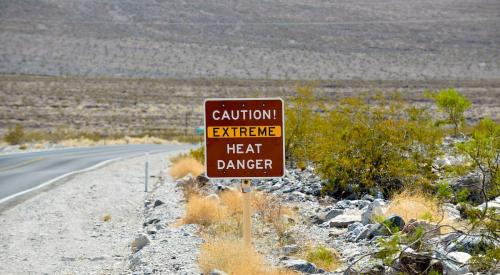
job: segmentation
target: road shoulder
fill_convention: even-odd
[[[84,274],[120,273],[127,269],[127,258],[130,253],[130,243],[135,233],[141,230],[143,218],[144,195],[144,158],[140,157],[116,162],[100,169],[76,175],[64,183],[31,197],[24,202],[13,206],[0,213],[0,240],[2,250],[8,253],[0,253],[0,274],[24,274],[28,273],[67,274],[76,272]],[[157,177],[164,168],[169,154],[163,153],[150,156],[150,174]],[[158,177],[149,179],[153,184],[159,178]],[[110,219],[105,222],[105,217]]]

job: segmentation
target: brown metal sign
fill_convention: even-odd
[[[262,99],[243,99],[207,99],[204,104],[205,114],[205,157],[206,173],[209,178],[267,178],[282,177],[284,173],[284,127],[283,100],[278,98]]]

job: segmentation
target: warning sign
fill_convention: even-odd
[[[207,176],[211,178],[259,178],[282,177],[284,173],[284,128],[283,101],[277,97],[272,99],[206,99],[205,104],[205,159]]]

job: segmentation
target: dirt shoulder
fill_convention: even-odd
[[[0,235],[1,249],[5,252],[0,254],[0,274],[72,274],[76,272],[80,274],[114,274],[127,273],[128,267],[127,258],[130,254],[130,244],[136,233],[140,231],[143,221],[143,209],[146,196],[144,192],[144,160],[142,157],[116,162],[103,168],[76,176],[65,183],[37,195],[0,213]],[[156,177],[149,179],[152,184],[159,180],[159,176],[166,168],[168,154],[164,153],[150,156],[150,174]],[[111,219],[105,222],[105,216]]]

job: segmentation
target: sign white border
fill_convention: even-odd
[[[282,98],[276,97],[270,98],[206,98],[203,103],[204,133],[204,156],[205,162],[204,166],[205,170],[205,177],[212,179],[264,179],[279,178],[283,178],[286,172],[285,160],[285,113],[284,102]],[[207,136],[206,113],[206,103],[209,101],[239,101],[242,100],[252,101],[273,100],[278,100],[281,102],[282,110],[282,141],[283,149],[282,147],[283,157],[283,174],[279,176],[259,177],[212,177],[208,176],[207,163]]]

